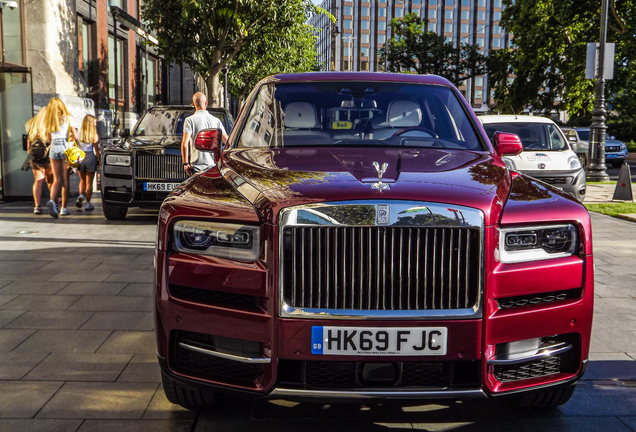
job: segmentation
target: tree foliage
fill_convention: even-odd
[[[229,82],[229,92],[238,97],[241,104],[249,92],[259,80],[266,76],[276,73],[285,73],[304,72],[314,70],[316,58],[314,27],[306,23],[298,23],[293,27],[286,28],[283,34],[273,38],[264,37],[255,39],[233,59],[230,65]]]
[[[456,49],[451,42],[446,42],[444,37],[434,32],[426,31],[428,20],[420,18],[417,14],[408,14],[403,18],[394,18],[391,22],[392,37],[380,51],[380,63],[388,62],[388,69],[393,72],[408,71],[413,70],[420,74],[435,74],[445,77],[455,85],[459,85],[466,80],[485,73],[485,57],[476,45],[462,44]]]
[[[291,29],[297,29],[305,23],[311,14],[321,11],[309,0],[265,0],[259,1],[245,0],[145,0],[142,9],[144,20],[151,29],[155,31],[159,40],[159,53],[166,61],[188,64],[192,70],[202,75],[207,81],[210,103],[218,104],[220,91],[219,82],[219,72],[242,52],[249,58],[250,51],[260,46],[266,41],[274,41],[280,38],[289,38]],[[250,54],[255,57],[258,51]]]
[[[494,88],[498,111],[509,112],[519,112],[528,107],[540,112],[547,113],[556,108],[569,111],[572,116],[583,116],[592,109],[595,92],[595,80],[585,80],[586,46],[588,42],[598,42],[600,30],[600,0],[504,0],[505,8],[501,18],[501,25],[513,35],[514,47],[491,52],[488,62],[489,79]],[[636,108],[636,71],[631,61],[636,53],[636,13],[633,0],[610,0],[608,42],[616,42],[615,80],[608,81],[608,94],[612,95],[609,99],[616,109],[627,112],[627,107]]]

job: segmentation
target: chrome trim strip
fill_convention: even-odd
[[[418,201],[392,200],[388,199],[332,202],[302,205],[282,209],[279,214],[279,264],[278,271],[279,317],[287,318],[334,319],[372,320],[377,319],[437,319],[441,318],[458,319],[478,319],[482,317],[484,282],[485,238],[485,220],[483,212],[478,209],[459,205]],[[480,254],[479,280],[475,307],[463,309],[417,310],[354,310],[332,309],[330,303],[321,308],[294,308],[283,301],[284,282],[283,263],[285,259],[283,255],[284,233],[286,226],[299,227],[313,227],[336,226],[336,222],[330,225],[304,224],[297,222],[298,210],[309,209],[319,212],[321,208],[356,206],[373,215],[373,220],[365,221],[360,220],[339,222],[338,225],[371,227],[378,226],[387,226],[387,224],[377,225],[375,208],[379,205],[388,205],[390,209],[390,224],[396,223],[401,212],[409,210],[431,216],[432,220],[436,217],[443,217],[443,223],[428,224],[424,223],[411,225],[432,228],[465,227],[480,228],[479,245]],[[387,289],[385,275],[388,269],[380,263],[382,258],[377,254],[377,290],[380,291],[380,281],[385,294]],[[344,292],[337,280],[333,280],[336,306],[338,302],[338,291]],[[346,263],[335,259],[333,274],[337,274],[341,266],[345,269]],[[429,236],[427,231],[424,243],[425,260],[428,260]],[[332,250],[339,251],[340,247],[338,236],[334,235]],[[423,268],[423,281],[426,285],[428,265]],[[434,247],[438,243],[436,234],[433,239]],[[466,278],[469,278],[469,270],[466,265]],[[469,247],[466,252],[466,259],[469,259]],[[329,239],[327,235],[326,247],[329,248]],[[379,247],[381,239],[379,235],[377,241]],[[331,282],[328,277],[327,284],[328,289]],[[372,207],[374,212],[370,212],[368,207]],[[329,275],[329,266],[327,262],[327,272]],[[380,296],[378,292],[376,304]],[[385,245],[387,240],[384,235]]]
[[[243,363],[258,364],[267,364],[271,363],[271,358],[251,358],[239,356],[234,355],[215,351],[198,347],[188,344],[179,341],[179,346],[185,349],[203,354]]]
[[[540,352],[536,354],[531,356],[518,359],[496,359],[488,360],[487,363],[489,365],[503,365],[507,366],[521,364],[534,361],[545,359],[549,357],[562,354],[572,349],[574,347],[570,344],[562,347],[562,344],[559,344],[548,347],[542,348]]]
[[[288,397],[295,398],[318,398],[341,399],[360,399],[364,398],[377,399],[451,399],[480,398],[487,399],[485,392],[481,389],[453,390],[454,391],[434,390],[405,391],[403,390],[390,391],[386,390],[366,390],[362,389],[358,390],[312,390],[281,388],[276,388],[266,397],[271,398],[283,398]]]

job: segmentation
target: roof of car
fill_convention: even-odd
[[[485,115],[479,117],[480,121],[484,124],[501,123],[512,123],[516,122],[523,123],[535,123],[554,124],[553,120],[543,117],[537,116],[515,115]]]
[[[280,82],[297,82],[320,81],[371,81],[417,83],[434,84],[450,86],[450,82],[444,78],[436,75],[405,74],[397,73],[375,72],[312,72],[276,75],[266,78],[266,80],[272,80]]]
[[[151,109],[167,109],[188,110],[192,110],[195,108],[191,105],[155,105],[150,108]],[[206,110],[221,111],[227,111],[225,108],[221,107],[212,107],[208,106]]]

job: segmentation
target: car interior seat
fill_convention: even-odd
[[[384,139],[392,136],[401,129],[409,127],[419,126],[422,120],[422,112],[418,103],[411,101],[393,101],[388,105],[386,118],[378,117],[378,120],[373,122],[373,139]]]

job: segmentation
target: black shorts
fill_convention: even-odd
[[[78,172],[83,172],[94,173],[97,168],[97,159],[95,153],[92,151],[86,151],[84,160],[80,164],[78,168]]]

